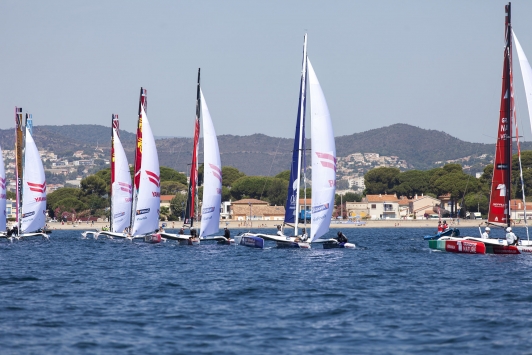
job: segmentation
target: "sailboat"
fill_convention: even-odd
[[[515,126],[515,134],[518,151],[520,171],[521,165],[519,139],[514,101],[512,57],[512,46],[511,2],[505,8],[505,34],[506,44],[504,50],[504,58],[502,88],[494,165],[492,177],[490,201],[489,205],[488,224],[498,227],[507,228],[511,226],[511,212],[510,207],[511,187],[512,151],[512,136]],[[435,240],[429,240],[429,248],[438,250],[459,253],[482,254],[488,253],[499,254],[511,254],[532,253],[532,242],[528,240],[521,240],[519,245],[508,245],[506,239],[490,239],[474,237],[467,237],[459,238],[451,236],[445,236]],[[529,99],[532,94],[532,71],[524,53],[516,38],[517,51],[520,59],[529,105],[529,114],[532,107]],[[522,172],[521,173],[521,182],[523,186]]]
[[[15,106],[15,133],[16,137],[15,142],[15,171],[17,184],[16,189],[16,201],[17,205],[16,214],[16,230],[12,232],[10,239],[15,238],[20,239],[25,237],[38,236],[48,239],[48,236],[43,232],[46,222],[46,186],[44,169],[41,158],[32,135],[32,125],[27,123],[30,116],[26,113],[26,123],[23,128],[22,120],[22,108]]]
[[[0,238],[7,236],[6,229],[6,223],[7,219],[6,206],[7,199],[6,186],[6,182],[5,169],[2,151],[0,147]]]
[[[214,127],[200,84],[200,67],[198,70],[196,112],[194,130],[194,136],[191,166],[184,220],[184,225],[190,228],[191,235],[179,234],[161,233],[164,238],[176,240],[181,244],[190,245],[199,245],[201,240],[214,240],[222,242],[229,242],[222,236],[207,237],[219,231],[219,227],[222,181],[222,174],[220,156],[217,138]],[[201,226],[199,236],[195,235],[194,222],[197,219],[196,214],[197,208],[196,204],[198,173],[198,153],[200,130],[200,115],[203,123],[204,147],[204,184],[202,204],[202,211]]]
[[[87,237],[88,235],[92,235],[96,238],[100,235],[104,235],[110,238],[116,237],[123,238],[127,237],[127,233],[124,232],[131,224],[132,190],[132,183],[127,158],[120,139],[119,132],[119,119],[117,114],[112,114],[111,137],[111,189],[110,194],[111,198],[110,213],[110,230],[98,232],[90,231],[86,231],[82,233],[83,237]]]
[[[264,240],[276,241],[278,247],[301,248],[310,248],[312,242],[326,242],[331,245],[335,240],[328,240],[320,239],[329,229],[334,203],[336,183],[336,151],[331,119],[326,100],[314,70],[307,55],[307,34],[304,38],[302,72],[301,76],[295,137],[288,193],[285,209],[284,224],[294,223],[294,236],[285,236],[280,228],[278,235],[271,235],[258,233],[248,233],[235,237],[235,243],[256,248],[264,248]],[[298,219],[301,173],[305,164],[305,122],[307,79],[307,73],[311,100],[310,104],[312,145],[311,149],[312,163],[312,196],[311,233],[307,241],[299,236]],[[354,244],[348,243],[345,247],[354,247]]]

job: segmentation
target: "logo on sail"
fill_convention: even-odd
[[[114,218],[116,218],[121,217],[125,215],[125,212],[122,212],[114,214]]]
[[[202,211],[203,214],[210,213],[214,212],[215,208],[216,207],[210,207],[206,208],[203,208]]]
[[[6,178],[0,178],[0,188],[4,190],[5,190],[6,186],[5,188]]]
[[[31,191],[42,193],[45,193],[46,191],[46,182],[45,182],[42,184],[27,182],[28,186],[29,186]]]
[[[509,166],[508,164],[497,164],[496,167],[497,169],[502,170],[506,170],[510,167]]]
[[[315,152],[317,156],[320,160],[320,162],[323,167],[332,169],[336,172],[336,164],[337,160],[333,155],[326,153]]]
[[[221,169],[217,166],[213,164],[209,164],[210,168],[211,167],[213,175],[221,182],[222,182],[222,173]]]
[[[136,215],[140,215],[149,213],[150,212],[150,208],[148,208],[144,209],[136,210]]]
[[[329,203],[327,203],[325,204],[312,207],[312,213],[315,213],[323,211],[329,209]]]
[[[148,176],[149,181],[156,185],[158,188],[160,185],[160,179],[158,175],[150,171],[146,170],[145,171]]]
[[[120,182],[118,182],[118,183],[120,190],[126,192],[131,193],[131,185],[126,183]]]
[[[22,216],[22,218],[26,218],[34,215],[35,213],[35,211],[30,211],[32,212],[24,213]]]

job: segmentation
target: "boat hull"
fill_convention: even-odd
[[[335,249],[342,248],[351,249],[355,249],[355,244],[351,243],[346,243],[330,242],[326,242],[324,243],[323,244],[323,249]]]
[[[282,241],[278,241],[277,243],[277,247],[280,248],[294,248],[309,249],[311,248],[309,243],[305,242]]]
[[[242,236],[238,245],[254,248],[264,249],[264,239],[254,236]]]
[[[162,239],[161,235],[159,234],[149,234],[144,237],[144,241],[148,243],[154,244],[161,243]]]
[[[486,246],[484,243],[472,240],[429,240],[429,247],[432,249],[456,253],[477,254],[486,254]]]

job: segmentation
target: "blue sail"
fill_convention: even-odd
[[[300,149],[303,157],[304,156],[305,138],[305,117],[306,97],[305,93],[306,83],[306,66],[303,65],[304,70],[301,77],[299,100],[298,101],[298,108],[296,128],[291,166],[290,180],[289,182],[287,200],[285,206],[285,214],[284,223],[295,223],[297,213],[296,210],[296,201],[299,197],[300,179],[299,181],[301,165],[299,161]]]

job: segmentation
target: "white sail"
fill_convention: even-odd
[[[515,42],[521,70],[523,78],[525,90],[528,109],[530,120],[532,125],[532,69],[522,48],[516,36],[515,32],[512,31]]]
[[[6,211],[6,181],[5,170],[2,151],[0,147],[0,232],[6,231],[6,220],[7,216]]]
[[[112,200],[111,198],[113,216],[112,225],[112,232],[118,233],[123,232],[125,228],[130,226],[132,198],[132,182],[126,155],[116,130],[113,128],[114,153],[115,181],[112,186]]]
[[[218,143],[215,131],[210,114],[202,92],[200,89],[201,99],[201,108],[203,125],[204,145],[204,181],[203,188],[202,211],[200,237],[204,237],[219,231],[220,208],[221,204],[222,176],[220,157]]]
[[[312,198],[311,231],[310,242],[314,241],[323,235],[328,231],[334,206],[335,189],[336,181],[336,153],[334,137],[329,111],[325,98],[318,80],[309,59],[308,62],[308,76],[311,102],[310,109],[311,113],[312,161]]]
[[[160,201],[160,177],[159,162],[155,142],[151,128],[143,106],[141,106],[142,128],[142,150],[140,180],[138,191],[136,208],[132,231],[132,235],[141,235],[155,232],[158,228]]]
[[[44,227],[46,222],[46,188],[45,175],[40,155],[29,129],[26,126],[25,139],[25,148],[23,173],[23,190],[21,224],[21,233],[27,233],[34,232]]]

